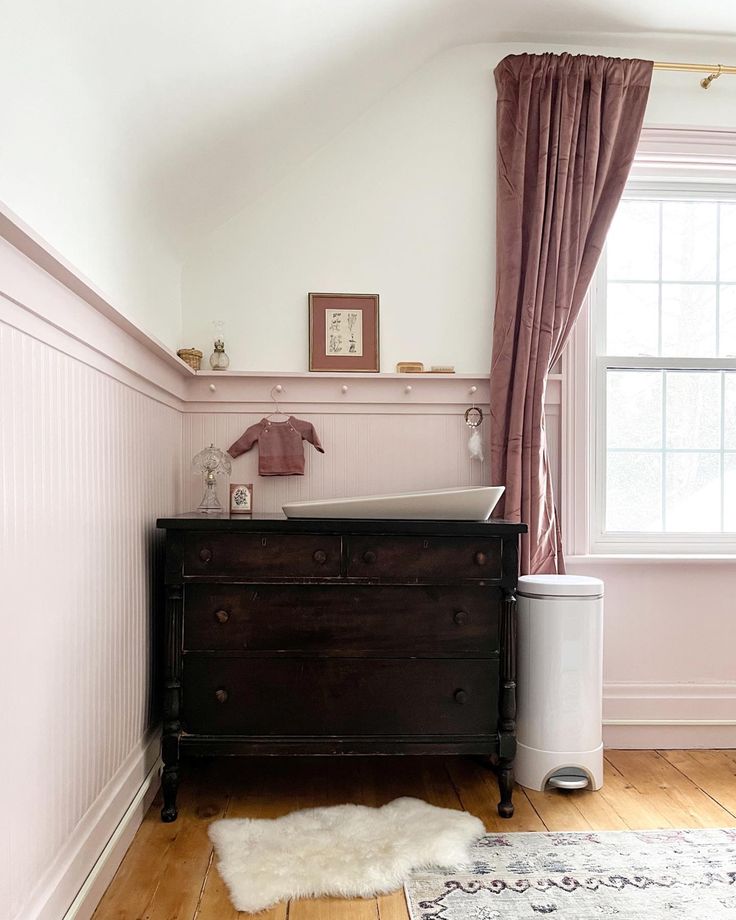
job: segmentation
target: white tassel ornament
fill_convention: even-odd
[[[483,462],[484,458],[482,441],[478,429],[474,428],[470,436],[468,443],[468,447],[471,458]]]

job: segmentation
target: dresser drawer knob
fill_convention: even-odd
[[[199,552],[199,556],[200,560],[204,563],[209,563],[212,558],[212,552],[208,547],[203,547]]]
[[[466,703],[468,698],[468,693],[463,689],[457,689],[454,693],[454,699],[457,704],[462,705]]]
[[[228,692],[224,689],[218,689],[215,693],[215,697],[218,703],[222,704],[226,702],[228,698]]]
[[[228,622],[230,615],[228,611],[223,609],[220,609],[215,612],[215,617],[218,622],[222,624]]]
[[[376,562],[377,556],[374,551],[368,550],[363,555],[363,561],[367,564],[373,564]]]
[[[313,555],[313,558],[316,563],[320,565],[324,565],[327,560],[327,553],[322,550],[316,550]]]
[[[482,566],[487,563],[487,554],[481,551],[477,551],[475,555],[474,560],[477,565]]]
[[[458,625],[463,625],[467,623],[469,618],[468,612],[463,609],[459,609],[455,611],[453,618],[454,622]]]

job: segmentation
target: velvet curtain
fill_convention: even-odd
[[[530,530],[522,539],[520,562],[521,574],[564,572],[559,521],[553,498],[545,436],[544,401],[548,373],[559,358],[582,305],[631,166],[641,130],[651,80],[652,62],[580,55],[526,54],[506,56],[495,70],[497,93],[497,189],[496,296],[491,377],[491,482],[507,486],[498,513],[510,521],[524,521]]]

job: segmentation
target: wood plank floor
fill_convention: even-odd
[[[481,817],[489,831],[517,831],[736,826],[736,751],[607,751],[605,765],[605,784],[601,792],[541,793],[516,789],[514,818],[502,821],[495,812],[498,793],[495,778],[489,770],[469,758],[253,758],[194,761],[186,766],[179,798],[179,819],[171,825],[159,822],[159,801],[151,808],[94,916],[94,920],[242,920],[249,916],[233,910],[214,863],[206,827],[219,817],[276,817],[298,808],[353,802],[376,806],[402,795],[417,796],[437,805],[467,810]],[[258,920],[409,920],[402,892],[366,900],[321,899],[289,902],[257,915]]]

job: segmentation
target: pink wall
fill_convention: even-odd
[[[181,417],[178,399],[160,387],[170,369],[165,365],[146,380],[128,367],[151,368],[150,352],[108,322],[92,349],[70,330],[94,332],[95,323],[83,321],[90,307],[0,239],[0,416],[3,422],[0,437],[0,582],[3,588],[3,614],[0,618],[0,704],[5,742],[0,789],[3,831],[7,836],[0,857],[0,916],[9,920],[56,920],[64,915],[135,796],[158,761],[156,717],[152,709],[151,610],[155,587],[152,566],[155,516],[179,510]]]
[[[609,722],[603,734],[608,746],[631,747],[736,747],[736,659],[732,653],[736,604],[733,589],[736,579],[736,564],[732,559],[688,560],[681,559],[574,557],[567,562],[569,572],[601,577],[605,582],[604,681],[604,718]]]

